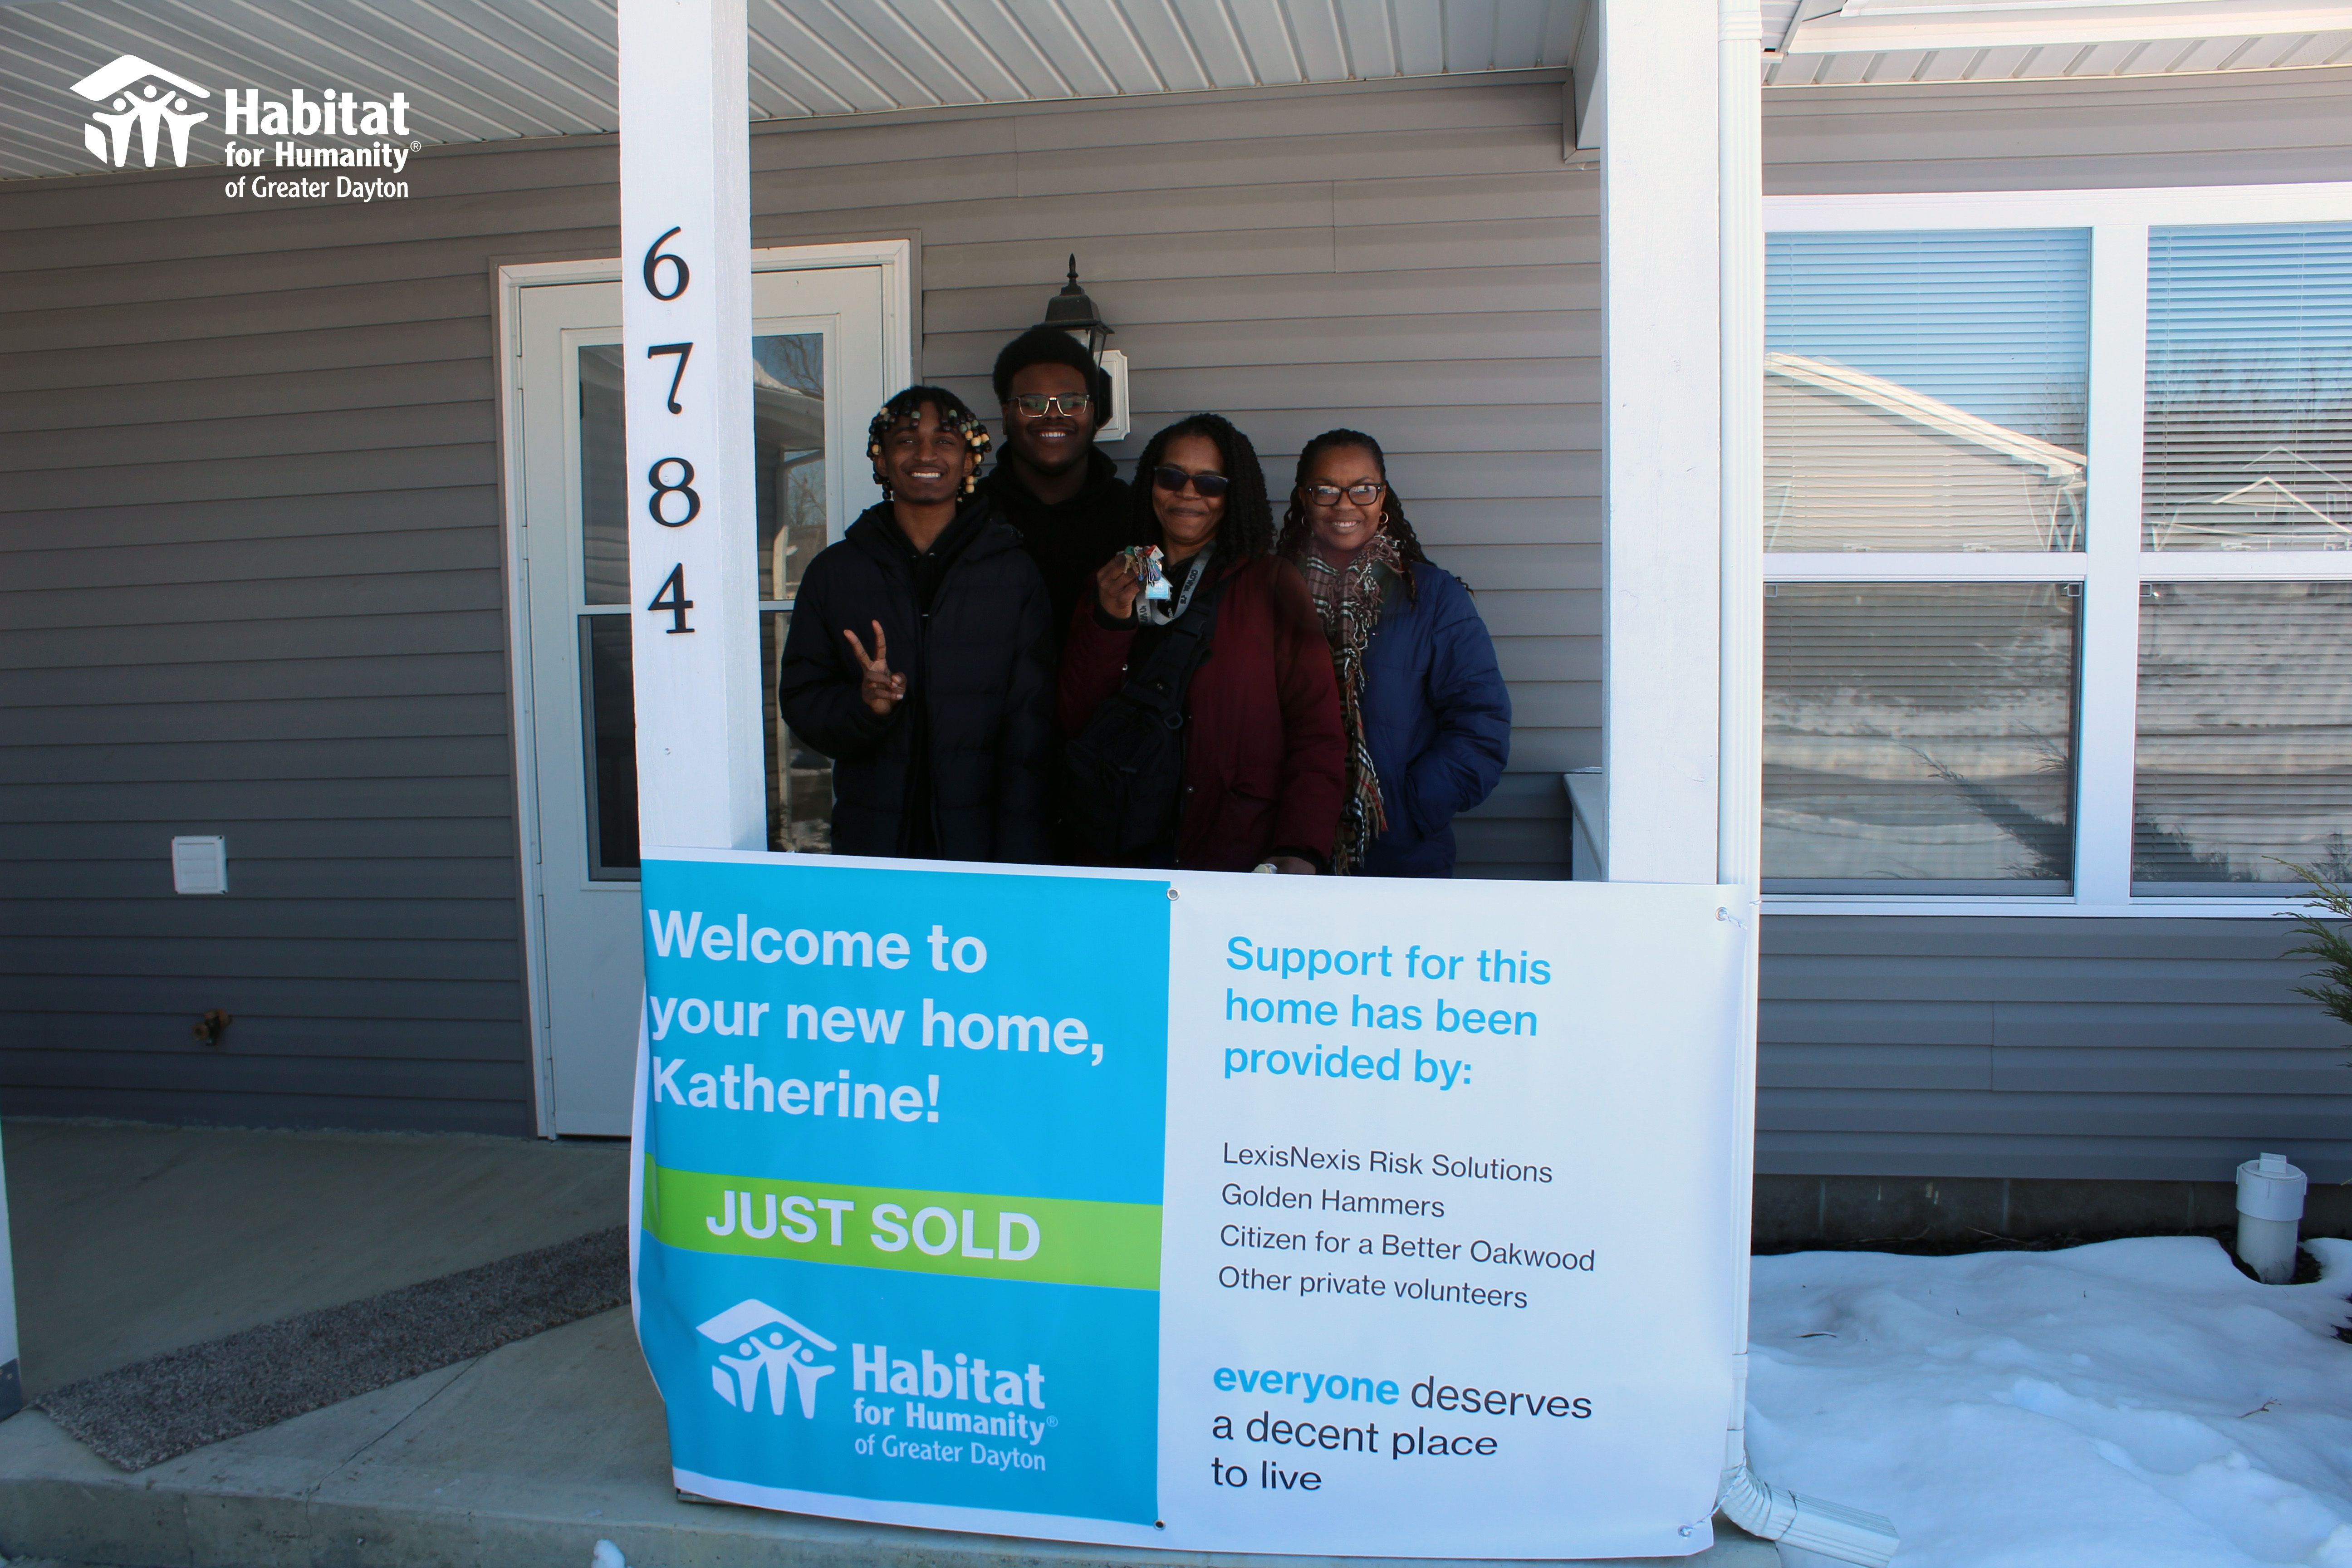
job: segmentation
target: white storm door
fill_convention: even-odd
[[[536,1009],[547,1128],[559,1135],[627,1135],[642,975],[626,508],[646,494],[626,474],[623,438],[620,285],[607,282],[531,286],[520,289],[522,366],[520,550],[530,643],[527,737],[533,757],[537,811],[539,994]],[[829,767],[783,731],[773,703],[776,666],[793,588],[807,561],[878,497],[865,452],[865,425],[888,391],[889,359],[905,359],[882,266],[755,272],[753,358],[763,663],[772,849],[824,849],[831,802]]]

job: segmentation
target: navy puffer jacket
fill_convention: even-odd
[[[1450,877],[1457,858],[1451,819],[1483,802],[1496,788],[1508,758],[1512,707],[1490,637],[1466,588],[1454,576],[1425,563],[1413,566],[1417,595],[1409,598],[1401,584],[1391,591],[1366,650],[1362,720],[1380,783],[1388,827],[1368,856],[1364,874],[1391,877]]]

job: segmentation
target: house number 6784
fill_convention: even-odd
[[[692,486],[695,466],[684,457],[669,456],[656,459],[646,471],[646,509],[653,521],[667,528],[681,528],[695,520],[701,509],[700,498]],[[676,300],[685,293],[690,282],[690,269],[684,258],[663,251],[663,246],[683,231],[675,225],[661,235],[646,250],[641,267],[641,278],[647,293],[663,303]],[[672,616],[671,634],[693,631],[685,616],[693,602],[686,596],[682,563],[675,566],[646,609],[656,613],[667,611]],[[675,355],[677,362],[664,403],[672,416],[684,412],[678,395],[694,345],[689,342],[648,345],[646,357]],[[683,510],[676,516],[664,515],[671,497],[681,498]]]

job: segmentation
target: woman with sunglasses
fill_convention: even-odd
[[[1331,660],[1305,583],[1294,568],[1271,553],[1274,531],[1262,468],[1249,438],[1220,416],[1200,413],[1164,428],[1150,441],[1138,464],[1135,536],[1157,542],[1167,596],[1147,596],[1138,553],[1116,556],[1097,574],[1095,595],[1074,616],[1060,677],[1061,720],[1076,752],[1097,710],[1121,693],[1130,673],[1148,669],[1166,639],[1199,624],[1193,604],[1213,616],[1202,658],[1193,659],[1181,703],[1181,789],[1164,827],[1147,849],[1092,855],[1134,864],[1312,874],[1328,868],[1343,788],[1344,742]]]
[[[1494,790],[1507,761],[1512,709],[1487,630],[1460,580],[1430,563],[1387,478],[1383,452],[1369,434],[1340,428],[1318,437],[1301,452],[1278,550],[1304,574],[1337,668],[1348,749],[1346,790],[1333,859],[1335,872],[1388,876],[1451,877],[1456,861],[1452,818],[1483,802]]]

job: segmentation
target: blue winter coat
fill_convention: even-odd
[[[1464,585],[1453,575],[1428,564],[1414,566],[1418,595],[1410,601],[1401,584],[1390,595],[1366,651],[1362,721],[1380,784],[1388,827],[1368,856],[1364,874],[1391,877],[1450,877],[1456,862],[1452,818],[1483,802],[1496,786],[1510,752],[1511,703],[1488,633]]]

